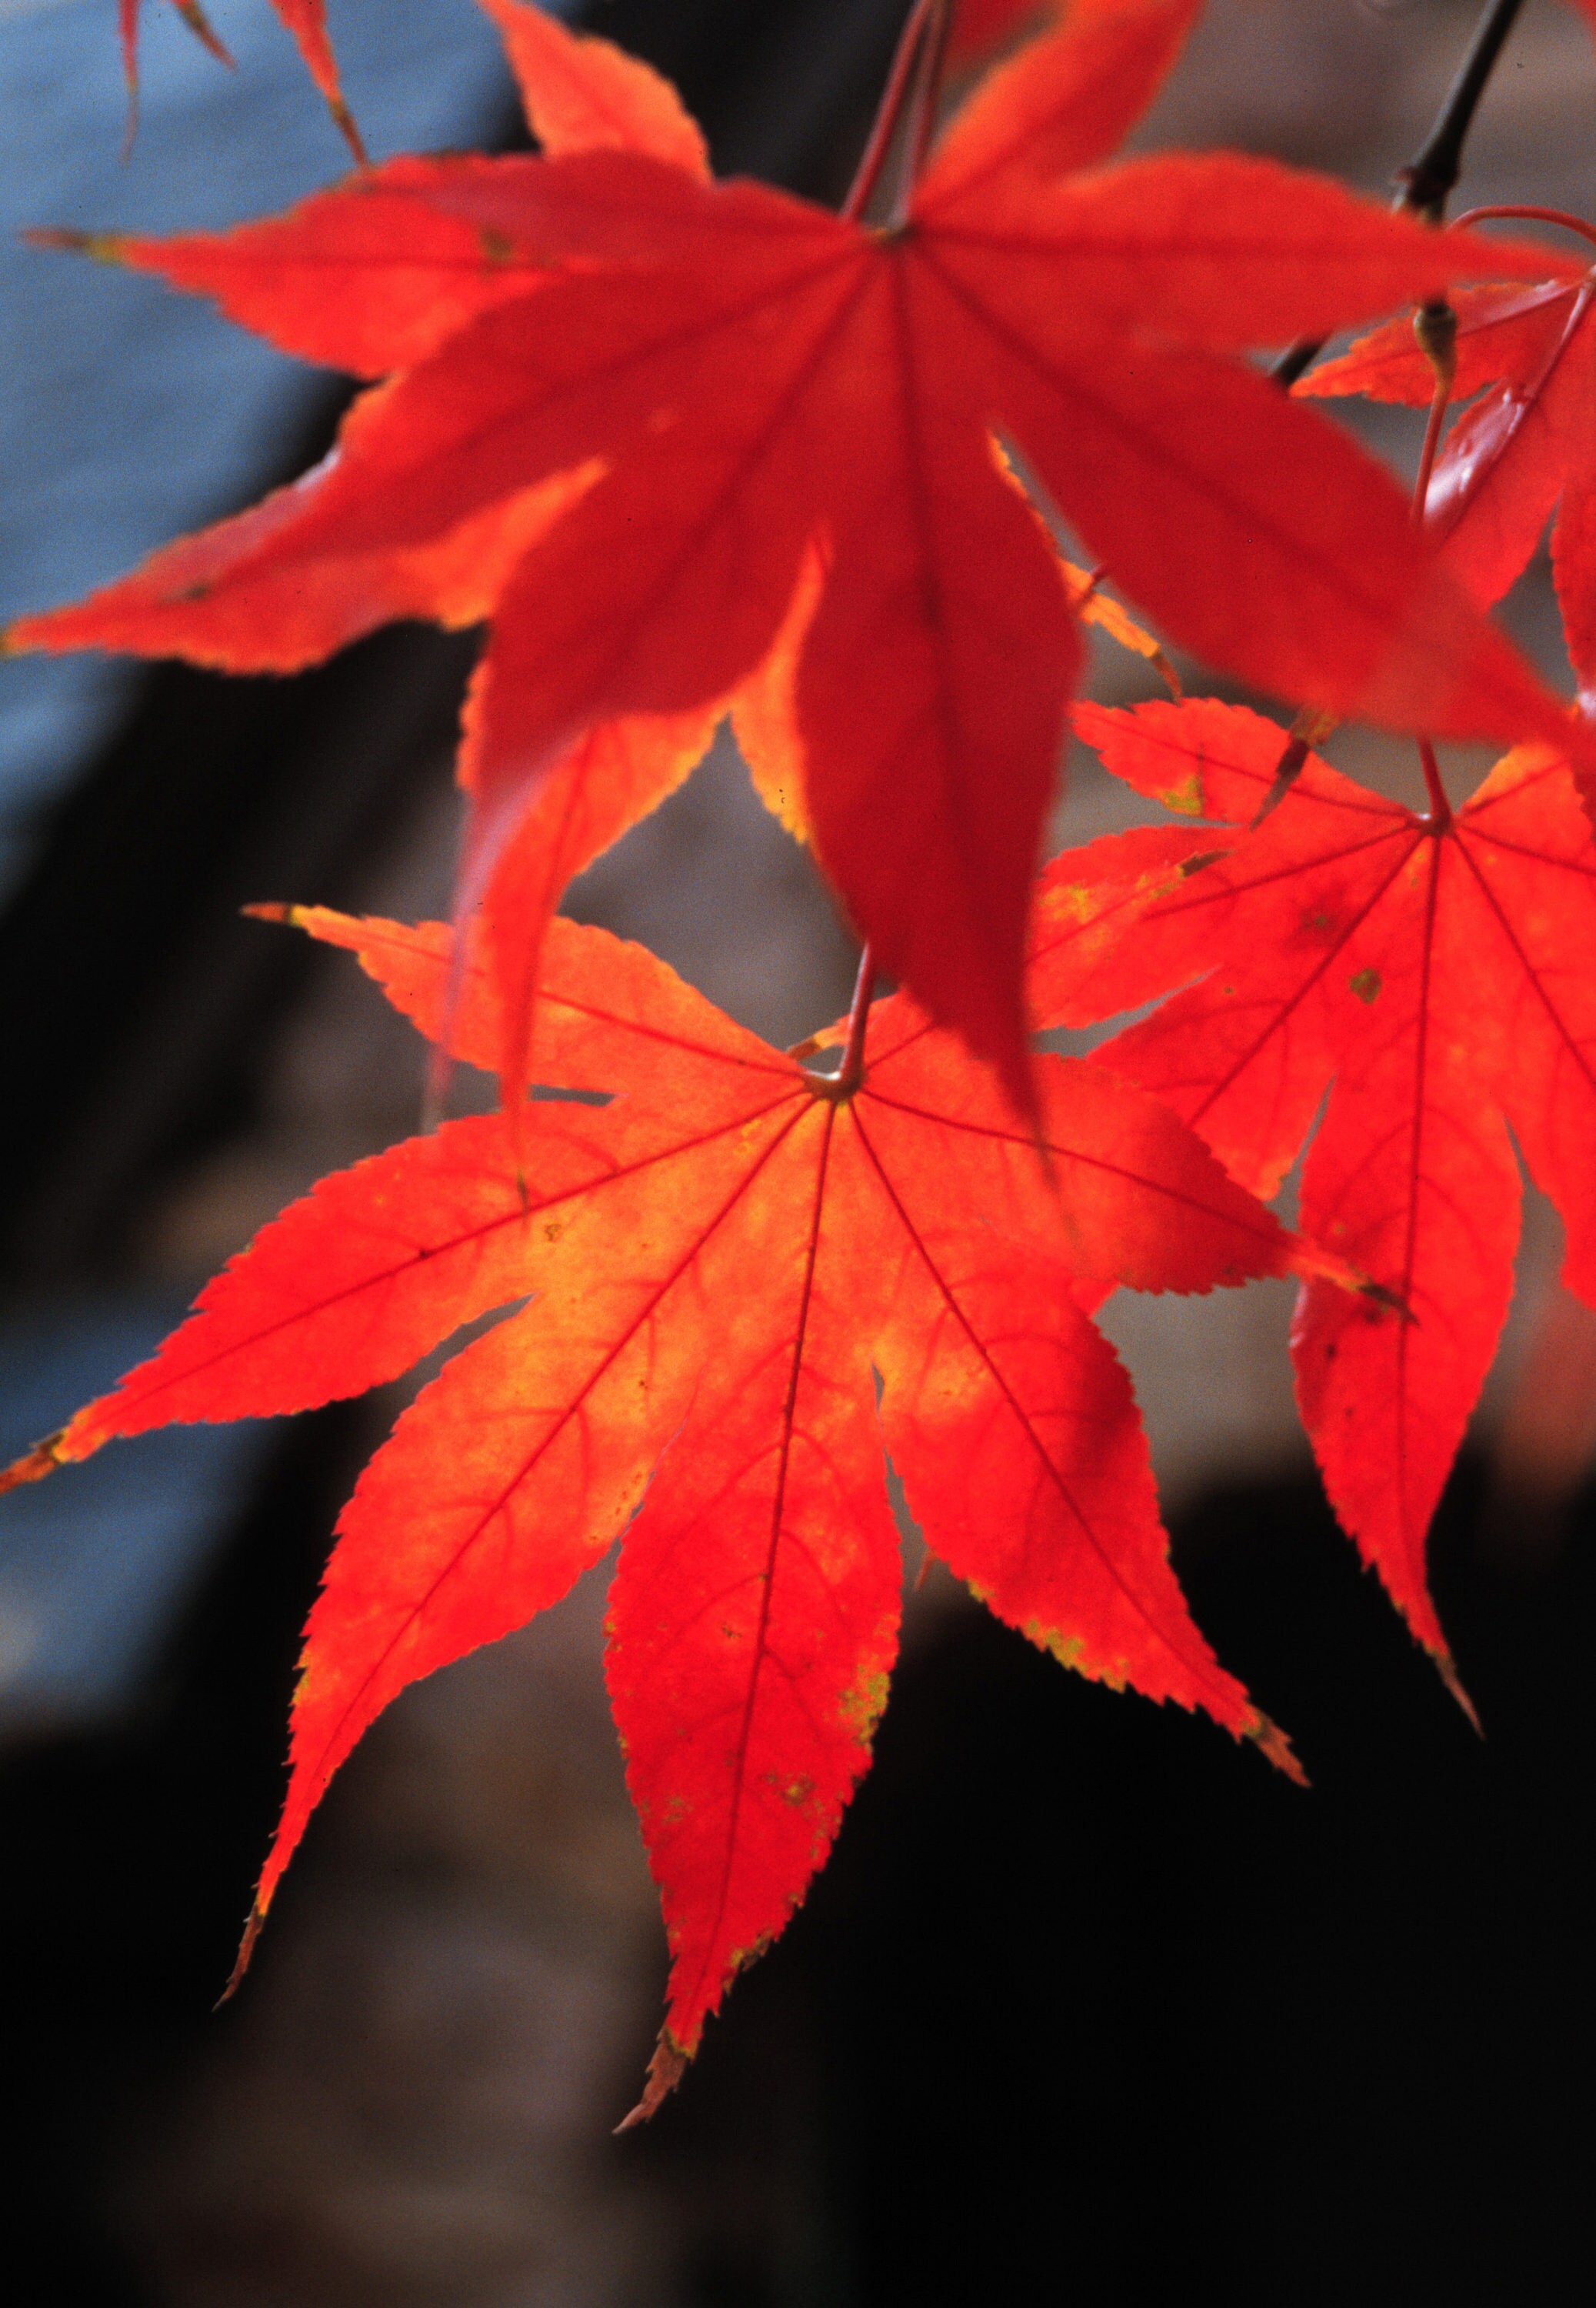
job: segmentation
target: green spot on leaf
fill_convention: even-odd
[[[1180,782],[1161,793],[1159,797],[1171,812],[1195,817],[1203,814],[1203,795],[1200,771],[1193,771]]]

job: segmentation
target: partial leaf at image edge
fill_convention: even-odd
[[[1423,231],[1317,179],[1224,154],[1094,165],[1157,89],[1197,12],[1196,0],[1086,0],[985,82],[933,155],[906,235],[883,236],[747,183],[714,185],[660,154],[656,113],[636,106],[636,66],[538,15],[539,50],[607,100],[627,65],[630,150],[596,149],[592,125],[551,159],[389,164],[270,224],[214,239],[107,251],[221,295],[230,310],[291,349],[379,371],[388,330],[399,371],[356,405],[334,461],[262,507],[174,547],[85,606],[13,625],[11,647],[116,647],[239,668],[289,669],[397,616],[493,624],[474,709],[472,895],[480,892],[517,823],[588,730],[608,722],[692,712],[729,696],[770,651],[811,555],[826,572],[794,684],[803,810],[818,858],[883,967],[997,1068],[1022,1112],[1034,1096],[1020,986],[1026,910],[1079,650],[1055,560],[989,464],[986,430],[995,413],[1068,521],[1172,638],[1276,691],[1443,734],[1551,734],[1558,709],[1431,564],[1387,478],[1318,419],[1283,402],[1236,357],[1251,346],[1439,291],[1479,269],[1545,269],[1540,254]],[[439,294],[456,324],[417,355],[418,317]],[[1141,342],[1146,308],[1161,313],[1158,346]],[[496,21],[515,27],[517,0],[493,0]]]

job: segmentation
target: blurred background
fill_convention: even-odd
[[[4,2252],[17,2298],[163,2308],[754,2308],[948,2299],[1163,2301],[1200,2288],[1276,2304],[1584,2299],[1591,2278],[1581,2109],[1592,2043],[1583,1861],[1595,1757],[1582,1680],[1592,1624],[1591,1326],[1555,1289],[1556,1221],[1532,1203],[1519,1305],[1434,1542],[1440,1608],[1488,1735],[1478,1742],[1333,1528],[1295,1425],[1283,1346],[1291,1292],[1269,1284],[1193,1303],[1118,1297],[1104,1318],[1137,1377],[1188,1593],[1221,1653],[1295,1738],[1317,1786],[1304,1797],[1209,1728],[1072,1680],[935,1578],[914,1594],[896,1696],[831,1866],[782,1945],[740,1985],[684,2089],[645,2135],[613,2141],[656,2028],[664,1946],[598,1680],[603,1573],[536,1626],[406,1694],[342,1773],[295,1868],[243,1994],[213,2017],[277,1806],[296,1646],[341,1500],[404,1396],[338,1406],[300,1421],[153,1437],[6,1501],[0,1521],[0,1976],[6,2002]],[[149,1350],[210,1271],[311,1179],[416,1127],[421,1047],[346,960],[237,915],[246,900],[287,897],[416,917],[446,910],[458,828],[449,764],[472,640],[398,627],[292,682],[73,660],[0,667],[0,1423],[10,1456]],[[237,73],[221,72],[164,5],[146,10],[142,125],[128,159],[112,0],[0,0],[7,165],[0,186],[0,619],[85,590],[171,534],[243,504],[322,453],[346,393],[147,280],[21,246],[26,224],[158,229],[225,225],[339,175],[342,149],[265,0],[213,0]],[[1378,192],[1421,138],[1473,23],[1474,0],[1217,0],[1138,143],[1233,144],[1336,170]],[[854,950],[803,857],[760,809],[725,742],[675,799],[582,879],[569,910],[647,942],[744,1022],[786,1044],[846,1004]],[[903,0],[596,0],[570,12],[670,71],[708,129],[716,162],[833,201],[847,183],[904,11]],[[492,30],[468,0],[331,0],[348,96],[373,151],[515,144],[522,134]],[[1596,206],[1596,55],[1563,0],[1530,0],[1473,132],[1463,197]],[[1056,839],[1078,841],[1146,814],[1077,751]],[[1508,604],[1519,638],[1563,680],[1545,564]],[[1339,759],[1386,790],[1409,791],[1406,750],[1352,733]],[[1146,694],[1139,661],[1101,656],[1096,694]],[[1377,419],[1364,429],[1400,463],[1414,428]]]

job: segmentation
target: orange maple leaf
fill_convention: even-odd
[[[817,1074],[734,1024],[643,950],[557,919],[545,943],[536,1035],[539,1073],[589,1102],[540,1098],[521,1115],[461,1119],[323,1181],[224,1270],[157,1355],[11,1471],[21,1481],[166,1423],[296,1410],[394,1378],[467,1321],[531,1300],[459,1354],[408,1410],[359,1480],[311,1621],[294,1710],[291,1787],[259,1890],[251,1938],[329,1778],[373,1718],[404,1686],[551,1605],[624,1533],[611,1603],[608,1679],[674,1950],[670,2011],[644,2108],[670,2086],[735,1971],[778,1931],[827,1851],[867,1754],[893,1660],[902,1571],[881,1454],[889,1451],[929,1545],[1006,1620],[1082,1673],[1206,1712],[1294,1771],[1287,1749],[1192,1624],[1171,1571],[1129,1381],[1079,1305],[1115,1285],[1194,1291],[1260,1273],[1324,1270],[1161,1103],[1081,1063],[1043,1060],[1037,1080],[1045,1164],[989,1074],[901,995],[816,1038],[814,1051],[846,1046],[839,1075]],[[436,1035],[449,1001],[450,933],[305,910],[291,918],[356,952],[400,1010]],[[463,971],[451,1030],[460,1055],[490,1064],[499,1043],[498,991],[479,958]]]
[[[476,821],[463,904],[477,899],[512,827],[596,724],[722,709],[768,656],[804,582],[812,602],[795,659],[788,772],[821,863],[882,967],[1030,1097],[1021,977],[1026,911],[1080,644],[1049,538],[993,456],[993,428],[1129,595],[1186,646],[1283,695],[1445,734],[1551,732],[1557,709],[1436,566],[1387,477],[1334,429],[1277,394],[1240,354],[1502,269],[1547,270],[1545,255],[1426,231],[1314,177],[1232,154],[1105,160],[1173,63],[1200,0],[1085,0],[985,82],[885,223],[829,212],[751,183],[710,184],[699,140],[672,91],[635,62],[513,0],[482,0],[504,32],[545,158],[398,160],[262,225],[165,243],[102,239],[94,248],[201,291],[291,352],[388,381],[358,401],[330,460],[293,488],[163,553],[84,605],[14,625],[13,647],[124,649],[243,669],[299,667],[394,616],[493,622],[461,756]]]
[[[1589,1149],[1596,1133],[1596,851],[1566,760],[1547,748],[1513,752],[1455,814],[1437,785],[1428,815],[1381,799],[1311,756],[1285,802],[1251,831],[1164,829],[1128,838],[1113,862],[1065,857],[1050,869],[1043,931],[1059,912],[1078,926],[1068,976],[1040,952],[1031,981],[1041,1023],[1082,1023],[1184,989],[1094,1054],[1097,1062],[1154,1091],[1197,1128],[1240,1183],[1272,1196],[1309,1137],[1300,1201],[1302,1227],[1384,1288],[1355,1298],[1307,1283],[1292,1336],[1299,1401],[1335,1511],[1423,1643],[1446,1666],[1446,1642],[1425,1585],[1426,1530],[1492,1356],[1512,1291],[1521,1189],[1507,1125],[1532,1176],[1561,1210],[1568,1232],[1566,1282],[1596,1303],[1596,1204]],[[1117,712],[1080,706],[1077,727],[1114,773],[1187,816],[1247,829],[1272,785],[1284,736],[1277,725],[1241,708],[1205,701]]]

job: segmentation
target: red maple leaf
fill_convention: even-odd
[[[1427,499],[1427,526],[1442,546],[1444,559],[1483,606],[1498,600],[1528,564],[1555,510],[1551,555],[1569,652],[1583,691],[1596,693],[1596,332],[1590,324],[1596,291],[1596,267],[1581,279],[1526,286],[1474,288],[1453,292],[1457,318],[1455,399],[1483,393],[1453,426],[1437,459]],[[1300,382],[1297,393],[1325,397],[1353,393],[1413,407],[1430,404],[1435,375],[1406,321],[1389,323]]]
[[[993,50],[1032,24],[1058,13],[1058,0],[957,0],[948,42],[949,58],[957,64],[966,64]]]
[[[1566,1282],[1596,1302],[1596,850],[1565,759],[1537,746],[1510,754],[1455,815],[1437,786],[1424,816],[1368,792],[1311,755],[1289,797],[1251,831],[1168,829],[1130,837],[1108,866],[1089,853],[1055,862],[1041,920],[1077,928],[1067,974],[1041,952],[1031,978],[1039,1022],[1052,1025],[1112,1014],[1183,986],[1150,1017],[1102,1046],[1096,1061],[1157,1093],[1197,1128],[1240,1183],[1272,1196],[1312,1132],[1301,1184],[1301,1225],[1384,1288],[1354,1299],[1307,1283],[1292,1337],[1299,1401],[1335,1510],[1421,1641],[1446,1665],[1446,1646],[1424,1580],[1426,1530],[1491,1357],[1512,1290],[1521,1189],[1508,1125],[1531,1175],[1557,1205],[1567,1228]],[[1272,786],[1284,736],[1277,725],[1241,708],[1207,701],[1117,711],[1078,707],[1077,726],[1113,772],[1184,814],[1247,828]]]
[[[254,510],[172,547],[87,604],[13,626],[13,647],[124,649],[243,669],[299,667],[394,616],[493,624],[472,701],[460,771],[476,808],[466,900],[476,899],[511,828],[596,724],[722,709],[766,659],[806,587],[785,784],[800,797],[819,859],[881,965],[1030,1095],[1020,982],[1026,910],[1079,645],[1051,543],[993,452],[994,427],[1129,595],[1193,650],[1283,695],[1450,735],[1553,731],[1557,709],[1434,564],[1386,476],[1336,432],[1279,395],[1240,355],[1521,260],[1387,215],[1326,180],[1231,154],[1104,161],[1172,63],[1200,0],[1086,0],[985,82],[886,226],[827,211],[751,183],[714,184],[675,96],[639,65],[512,0],[483,0],[506,34],[545,159],[398,160],[267,223],[174,242],[99,241],[96,249],[203,292],[292,352],[388,381],[359,400],[325,465]]]
[[[1260,1273],[1323,1270],[1159,1102],[1081,1063],[1043,1060],[1037,1082],[1046,1164],[984,1070],[899,995],[811,1046],[846,1045],[839,1075],[819,1076],[740,1029],[641,949],[560,920],[545,943],[537,1033],[538,1072],[570,1090],[618,1092],[608,1105],[539,1099],[514,1130],[503,1114],[457,1121],[322,1182],[225,1270],[158,1354],[11,1472],[20,1481],[165,1423],[296,1410],[395,1377],[467,1321],[531,1299],[458,1355],[416,1399],[359,1480],[311,1621],[294,1710],[291,1785],[250,1936],[330,1775],[378,1711],[408,1683],[528,1621],[624,1537],[610,1606],[608,1681],[674,1949],[670,2011],[644,2108],[670,2087],[734,1973],[779,1930],[827,1850],[867,1754],[893,1659],[902,1572],[881,1453],[889,1451],[929,1545],[1005,1619],[1082,1673],[1206,1712],[1294,1770],[1285,1746],[1191,1623],[1171,1569],[1129,1381],[1077,1302],[1114,1285],[1194,1291]],[[449,1001],[450,933],[305,910],[292,918],[355,952],[399,1009],[435,1035]],[[461,1055],[491,1064],[501,1033],[491,974],[465,969],[452,1029]]]
[[[365,162],[365,150],[342,94],[337,65],[325,24],[325,0],[271,0],[277,13],[293,34],[311,75],[357,161]],[[138,77],[138,37],[141,0],[119,0],[120,32],[124,66],[130,94],[136,94]],[[216,58],[230,65],[233,60],[210,22],[200,0],[171,0],[188,27]]]

